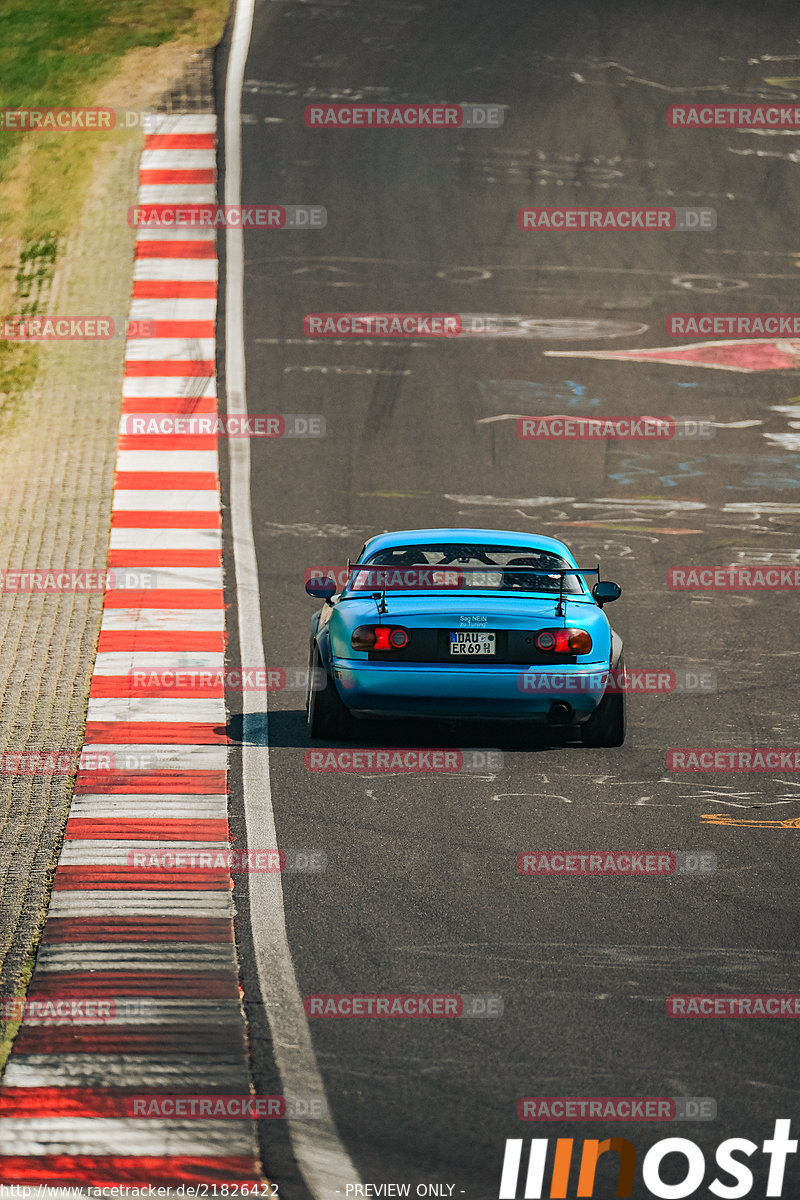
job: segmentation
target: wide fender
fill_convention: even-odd
[[[612,629],[611,632],[611,667],[613,668],[618,665],[623,653],[623,642],[620,636]]]
[[[331,661],[332,657],[331,652],[329,624],[325,623],[320,628],[319,619],[319,614],[315,614],[316,618],[316,623],[312,618],[312,630],[311,639],[312,645],[316,644],[319,653],[321,664],[324,670],[329,673],[331,672]]]

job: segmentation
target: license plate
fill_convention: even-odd
[[[496,644],[496,636],[494,632],[466,630],[460,630],[449,633],[451,655],[468,656],[491,656],[495,654]]]

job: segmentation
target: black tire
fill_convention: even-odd
[[[625,692],[607,692],[587,722],[580,726],[581,739],[584,746],[591,747],[617,747],[624,744],[626,730],[625,707]],[[620,660],[616,669],[620,671],[624,670],[624,663]]]
[[[309,680],[307,692],[307,719],[310,736],[315,739],[347,740],[355,735],[355,720],[340,698],[334,681],[330,674],[326,673],[326,687],[316,690],[312,685],[313,680],[324,671],[317,646],[312,645],[309,664]]]

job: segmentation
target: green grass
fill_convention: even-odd
[[[196,5],[185,0],[4,0],[0,60],[0,107],[18,108],[91,106],[96,88],[112,75],[115,67],[128,51],[143,47],[155,47],[184,36],[203,44],[203,25],[216,23],[213,40],[220,35],[227,4],[222,0],[198,11]],[[25,135],[11,130],[0,132],[0,172]],[[34,134],[42,145],[60,146],[68,139],[76,139],[76,133]]]
[[[106,104],[123,108],[147,107],[130,101],[131,79],[125,80],[120,101],[113,99],[116,77],[128,53],[181,40],[194,48],[213,46],[221,37],[230,0],[3,0],[2,36],[0,40],[0,108],[53,108],[98,107],[97,94],[103,88]],[[41,311],[37,298],[42,284],[46,309],[48,281],[54,269],[59,240],[69,233],[91,182],[96,156],[108,141],[140,136],[137,132],[23,132],[0,129],[0,316]],[[0,436],[8,428],[7,420],[30,383],[36,367],[36,347],[0,341]],[[152,81],[145,68],[136,74],[146,84]]]
[[[195,5],[184,0],[4,0],[3,35],[0,44],[0,96],[3,106],[67,106],[89,104],[91,88],[106,76],[109,68],[128,51],[140,47],[153,47],[193,32]]]

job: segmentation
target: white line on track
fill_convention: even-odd
[[[324,1096],[324,1086],[315,1055],[287,938],[281,877],[253,874],[249,881],[250,922],[259,985],[270,1028],[274,1058],[285,1094]],[[231,494],[230,503],[236,583],[240,661],[255,669],[265,669],[257,561],[253,536],[250,491],[250,447],[248,438],[229,440]],[[315,1200],[328,1200],[347,1183],[359,1183],[357,1171],[340,1139],[326,1104],[322,1107],[326,1115],[313,1123],[313,1129],[297,1120],[287,1120],[293,1151],[302,1176]],[[243,692],[243,711],[251,728],[264,721],[263,745],[243,742],[243,790],[248,846],[265,847],[278,845],[271,794],[267,742],[266,697],[251,691]],[[224,204],[241,205],[241,97],[256,0],[237,0],[226,79],[224,125],[225,147]],[[226,228],[225,330],[226,389],[228,412],[232,415],[247,414],[245,386],[243,233],[240,229]]]

